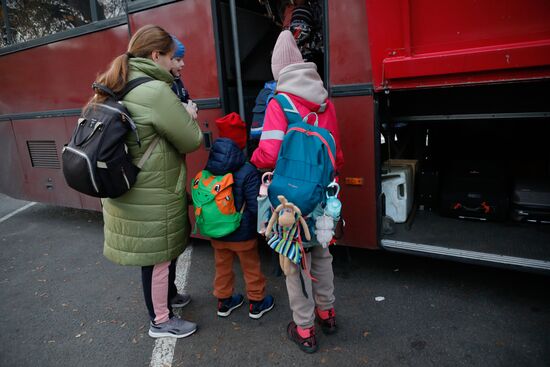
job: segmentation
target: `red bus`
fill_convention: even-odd
[[[346,225],[338,244],[393,251],[544,272],[550,271],[550,227],[547,223],[549,206],[550,151],[546,142],[550,132],[550,22],[550,4],[547,0],[465,1],[406,0],[308,0],[308,4],[316,9],[322,41],[322,57],[317,61],[326,87],[337,108],[346,163],[341,175],[341,197]],[[90,84],[114,56],[124,52],[130,33],[148,23],[158,24],[181,39],[187,48],[183,76],[185,83],[200,109],[199,121],[206,137],[202,149],[186,157],[190,175],[204,166],[210,142],[218,136],[214,119],[236,110],[250,123],[255,98],[265,81],[270,80],[270,53],[282,25],[284,10],[291,0],[182,0],[137,0],[133,1],[95,0],[67,4],[42,2],[24,7],[21,3],[2,1],[0,64],[0,155],[5,159],[0,166],[0,191],[15,198],[99,211],[100,201],[67,188],[60,167],[60,152],[72,131],[81,108],[90,96]]]

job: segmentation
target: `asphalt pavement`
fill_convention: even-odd
[[[194,335],[176,342],[151,339],[147,334],[148,318],[141,292],[140,268],[114,265],[102,256],[102,219],[100,213],[38,204],[32,205],[0,195],[0,311],[5,321],[0,336],[0,366],[312,366],[550,366],[550,280],[547,276],[377,251],[340,247],[333,248],[339,332],[329,337],[319,333],[320,350],[311,356],[303,353],[285,337],[286,326],[291,319],[283,276],[277,276],[273,254],[269,248],[261,248],[262,266],[268,278],[268,290],[275,298],[275,308],[258,321],[248,318],[247,303],[227,318],[216,316],[216,301],[212,295],[213,255],[208,242],[195,240],[191,250],[178,263],[178,272],[186,277],[177,284],[193,295],[193,301],[181,311],[181,316],[199,323],[199,329]],[[242,277],[236,262],[236,290],[245,293]]]

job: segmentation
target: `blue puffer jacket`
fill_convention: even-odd
[[[210,152],[208,161],[205,169],[216,175],[223,175],[227,173],[233,173],[234,182],[233,191],[237,210],[241,210],[243,203],[247,203],[245,207],[239,228],[230,234],[216,240],[222,241],[235,242],[249,240],[256,237],[257,223],[257,197],[260,185],[260,178],[257,169],[252,165],[246,161],[244,154],[234,142],[228,138],[219,138],[214,143]]]

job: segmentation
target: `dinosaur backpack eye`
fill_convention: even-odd
[[[200,179],[195,179],[193,183],[193,186],[198,186],[199,180]]]
[[[221,187],[220,184],[218,184],[214,186],[214,190],[217,192],[219,192]]]
[[[225,197],[226,201],[230,201],[231,200],[230,196],[227,196]]]

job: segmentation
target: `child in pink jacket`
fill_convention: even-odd
[[[318,280],[313,283],[308,275],[302,275],[308,297],[303,294],[300,277],[300,268],[286,276],[286,283],[290,304],[293,314],[293,320],[287,327],[288,337],[307,353],[314,353],[318,348],[315,333],[314,322],[316,318],[325,334],[333,334],[336,330],[334,303],[334,277],[332,267],[332,256],[327,248],[315,246],[305,255],[311,275]],[[279,36],[272,53],[272,73],[277,82],[276,93],[287,94],[303,118],[310,112],[316,112],[318,116],[318,126],[328,129],[335,139],[337,151],[336,158],[336,168],[338,172],[343,165],[343,155],[340,143],[340,136],[334,106],[328,98],[328,94],[318,73],[314,63],[304,61],[290,31],[283,31]],[[288,126],[287,118],[276,100],[272,98],[267,108],[264,121],[263,130],[258,148],[253,153],[251,161],[257,168],[271,169],[275,167],[282,141]]]
[[[289,31],[282,31],[274,48],[272,59],[272,67],[273,77],[277,80],[276,93],[284,93],[288,95],[298,110],[302,117],[311,112],[316,112],[319,118],[318,126],[328,129],[335,139],[337,149],[336,168],[340,170],[344,161],[340,141],[340,135],[334,106],[328,98],[328,94],[319,75],[315,64],[310,62],[304,62],[298,48],[289,47],[296,42]],[[259,145],[252,155],[251,162],[258,168],[273,169],[275,165],[284,135],[286,132],[288,123],[285,115],[280,106],[275,100],[271,100],[266,111],[262,133]]]

